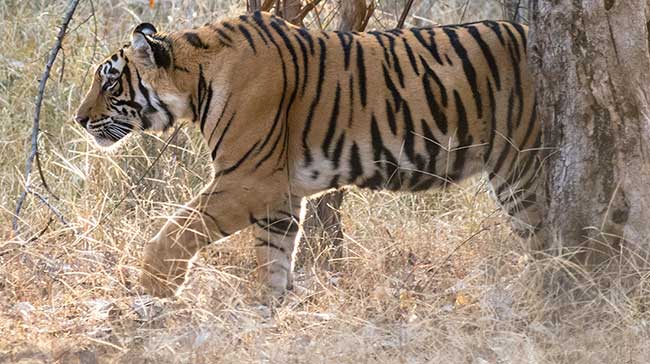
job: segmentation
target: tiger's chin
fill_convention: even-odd
[[[94,143],[97,148],[101,150],[111,152],[117,150],[127,140],[131,133],[129,133],[123,137],[118,140],[114,140],[112,139],[93,136]]]

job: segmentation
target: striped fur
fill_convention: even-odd
[[[487,172],[494,197],[514,219],[516,228],[523,233],[540,228],[543,191],[541,181],[540,126],[536,116],[533,83],[526,66],[526,28],[515,23],[489,21],[431,28],[361,33],[319,32],[298,28],[264,12],[173,33],[157,33],[149,23],[137,27],[131,43],[99,65],[92,88],[76,116],[101,145],[109,145],[135,129],[164,130],[180,119],[190,119],[202,132],[215,168],[213,181],[169,221],[145,248],[143,284],[154,295],[168,295],[183,282],[188,260],[203,246],[252,224],[255,228],[259,262],[273,293],[280,294],[290,286],[293,257],[300,230],[300,198],[348,185],[379,189],[418,191],[452,184],[478,172]]]

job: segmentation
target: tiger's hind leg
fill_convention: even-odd
[[[545,177],[543,173],[543,153],[539,153],[539,149],[522,151],[515,157],[512,168],[505,172],[493,171],[489,175],[490,194],[511,218],[513,230],[523,238],[530,240],[533,251],[539,251],[544,249],[545,245],[543,233],[543,221],[545,214],[547,202],[547,194],[545,188]]]
[[[277,298],[283,295],[285,291],[293,288],[292,274],[294,265],[296,249],[301,236],[301,225],[303,218],[300,198],[294,198],[286,201],[281,207],[258,216],[250,216],[254,227],[255,243],[258,266],[263,280],[269,287],[273,296]]]

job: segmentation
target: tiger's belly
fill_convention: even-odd
[[[422,147],[406,152],[404,141],[398,138],[394,140],[384,140],[380,147],[369,138],[351,141],[340,147],[341,151],[338,155],[331,153],[327,155],[321,152],[312,154],[309,163],[302,159],[294,162],[291,173],[292,177],[292,187],[304,195],[311,195],[329,189],[350,185],[377,190],[384,189],[395,191],[420,191],[444,186],[456,183],[469,176],[484,170],[483,155],[486,146],[478,145],[461,145],[452,138],[440,141],[427,140],[420,143]]]

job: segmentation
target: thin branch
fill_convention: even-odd
[[[366,10],[366,15],[363,21],[360,26],[360,31],[361,31],[365,30],[374,12],[376,7],[375,2],[376,1],[372,0],[368,6]]]
[[[80,0],[70,0],[54,45],[51,51],[42,76],[39,85],[35,108],[31,138],[31,150],[25,165],[25,180],[26,178],[25,189],[21,193],[17,202],[12,224],[14,232],[18,235],[18,218],[26,197],[30,184],[30,179],[33,161],[38,153],[38,137],[40,125],[40,113],[46,85],[48,79],[50,75],[51,69],[59,51],[68,26]]]
[[[42,182],[43,182],[43,186],[48,193],[56,200],[60,200],[60,199],[57,195],[53,193],[46,182],[46,181],[41,165],[40,159],[40,155],[38,152],[35,157],[36,159],[37,169]]]
[[[265,0],[260,9],[261,11],[265,11],[266,12],[270,11],[273,6],[274,0]]]
[[[404,10],[403,8],[402,14],[401,14],[397,24],[397,28],[401,28],[403,27],[407,16],[411,8],[414,1],[415,0],[408,0],[407,4],[406,4]]]
[[[316,5],[317,5],[322,1],[320,0],[313,0],[300,10],[300,13],[290,21],[293,24],[297,24],[302,23],[303,19],[307,16],[310,11],[314,9]]]
[[[471,1],[472,0],[467,0],[463,8],[459,21],[459,23],[462,23],[465,17],[465,15]]]
[[[44,205],[50,209],[54,215],[58,218],[61,223],[67,227],[71,227],[67,221],[62,214],[57,208],[50,204],[47,198],[38,192],[28,188],[27,192],[32,194],[36,196]]]

